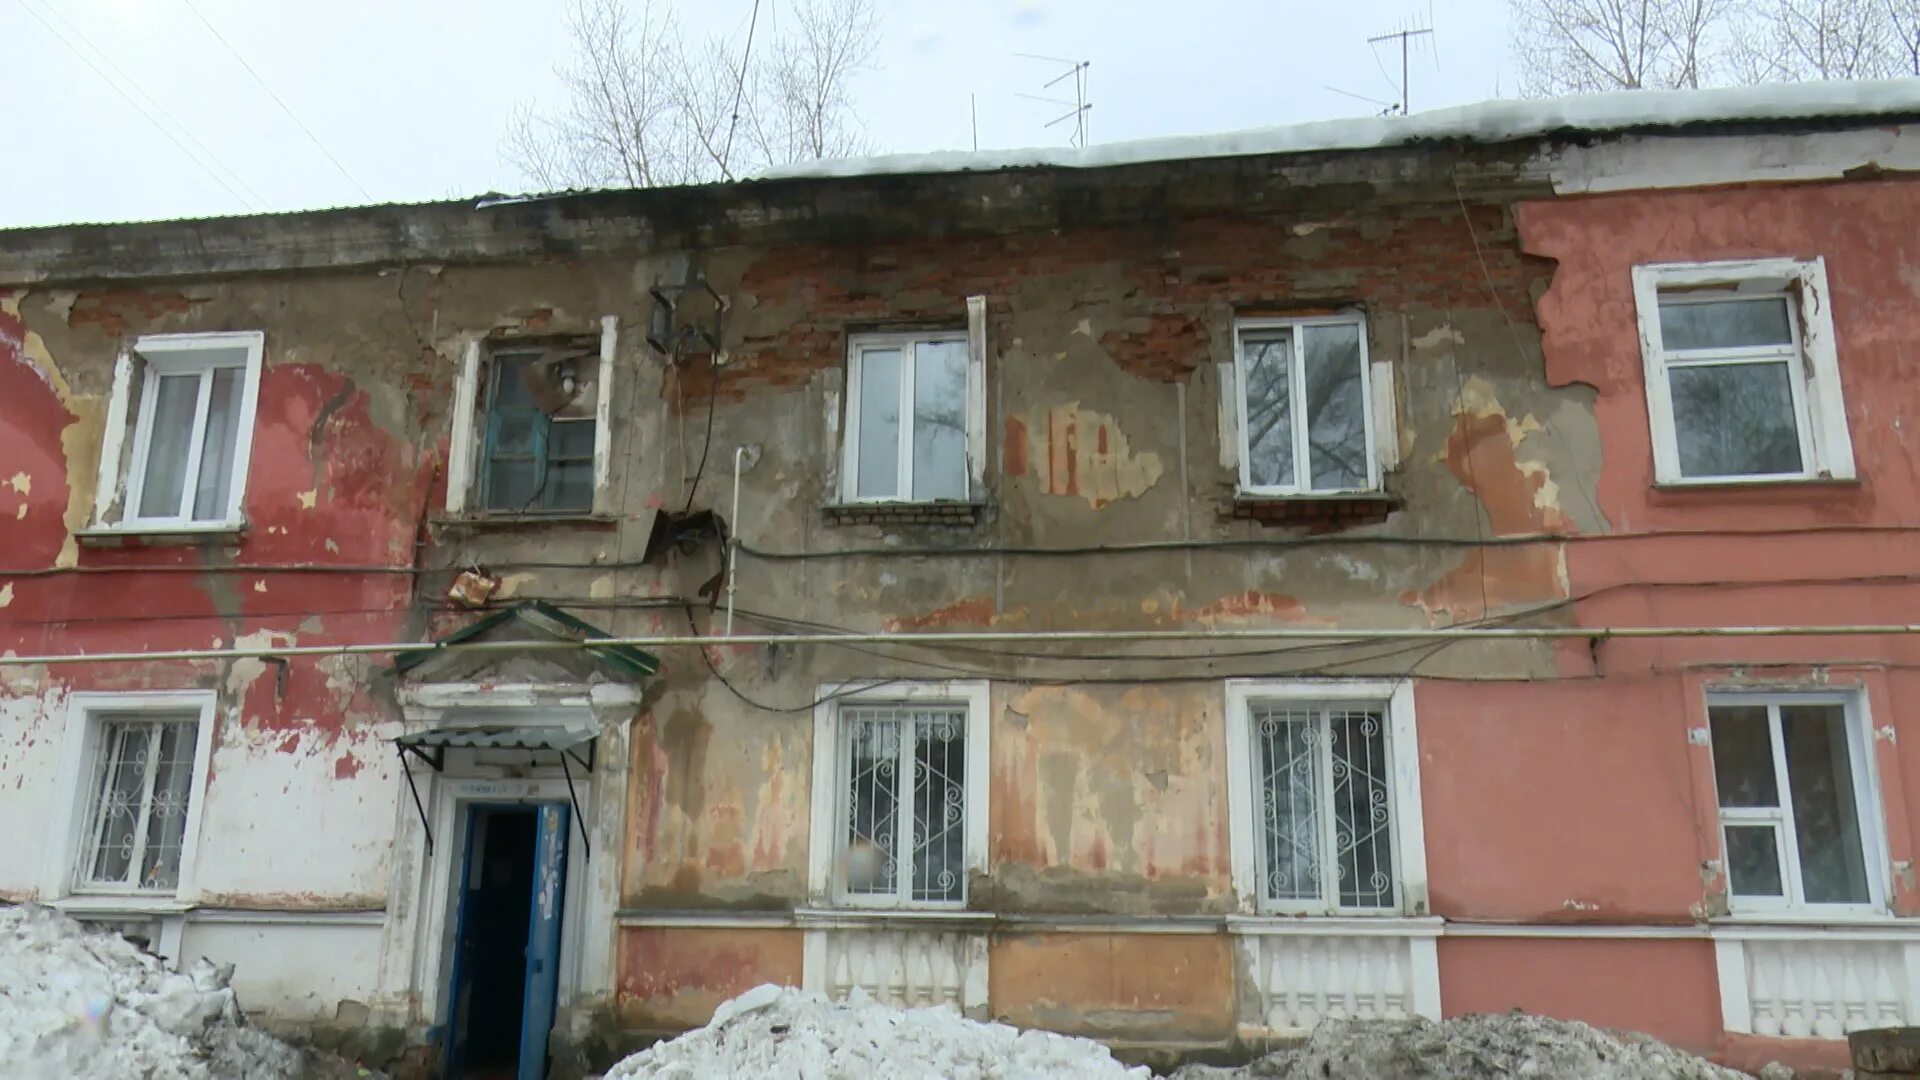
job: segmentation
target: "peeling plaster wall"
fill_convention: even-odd
[[[422,640],[473,621],[441,602],[453,574],[476,565],[500,576],[499,601],[546,599],[617,635],[675,634],[718,626],[705,601],[681,607],[721,566],[714,544],[640,565],[655,512],[688,504],[730,512],[733,451],[748,448],[735,532],[754,548],[808,559],[740,558],[740,626],[760,630],[767,616],[869,630],[1435,626],[1566,599],[1567,559],[1558,544],[1475,553],[1409,543],[1223,547],[1041,557],[943,551],[1309,538],[1322,527],[1237,520],[1219,409],[1235,319],[1358,306],[1399,405],[1384,520],[1344,527],[1344,538],[1466,538],[1608,528],[1591,489],[1601,450],[1588,387],[1546,385],[1530,306],[1552,264],[1520,253],[1510,204],[1546,190],[1500,153],[1421,149],[1282,162],[1230,160],[1121,170],[1091,178],[1027,174],[740,189],[774,209],[719,213],[700,192],[607,221],[591,239],[529,207],[486,211],[502,245],[533,236],[522,250],[452,262],[12,289],[0,320],[0,461],[22,461],[22,483],[0,482],[0,526],[17,514],[16,566],[138,569],[17,578],[0,598],[0,648],[25,651]],[[1230,910],[1222,677],[1320,670],[1398,676],[1417,658],[1370,648],[1217,660],[1198,681],[1157,683],[1185,666],[1090,644],[1078,665],[988,650],[937,657],[992,678],[989,873],[970,886],[976,908],[1069,916],[1217,915]],[[706,657],[670,652],[632,722],[620,899],[632,913],[786,911],[806,901],[813,698],[824,681],[953,675],[879,650],[717,647]],[[217,686],[222,701],[199,867],[208,905],[319,912],[390,905],[390,842],[406,796],[388,744],[399,710],[376,661],[62,667],[31,687],[35,700],[73,688]],[[263,329],[266,359],[242,540],[196,547],[81,546],[114,355],[141,332]],[[617,318],[611,484],[598,519],[492,527],[444,519],[452,392],[465,347],[476,335],[598,334],[602,316]],[[847,335],[866,329],[963,326],[968,296],[987,297],[987,454],[979,520],[968,525],[832,525],[820,509],[837,498]],[[1212,1039],[1229,1020],[1232,982],[1221,943],[1142,946],[1115,939],[1009,943],[1006,962],[1105,948],[1105,985],[1043,988],[1009,1006],[1040,1022],[1095,1031]],[[620,956],[615,1004],[635,1028],[692,1024],[740,985],[799,979],[799,932],[591,927],[586,941]],[[718,371],[700,354],[669,366],[644,345],[649,286],[678,284],[692,271],[727,298]],[[1564,660],[1553,648],[1517,642],[1426,656],[1422,672],[1550,676]],[[1156,947],[1193,975],[1193,993],[1152,992],[1128,980]],[[306,251],[341,233],[289,219],[286,251]],[[478,669],[486,678],[546,668],[506,659]],[[287,1015],[318,1015],[325,1003],[286,996]],[[197,938],[238,949],[244,933]]]

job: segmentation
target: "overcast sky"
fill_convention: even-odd
[[[17,101],[6,125],[8,164],[0,174],[0,227],[165,218],[457,197],[529,186],[498,154],[499,135],[516,103],[559,97],[553,70],[568,46],[559,0],[342,0],[296,4],[264,0],[64,0],[0,0],[0,63]],[[1384,102],[1398,99],[1400,54],[1397,44],[1368,45],[1368,36],[1431,22],[1435,34],[1415,42],[1410,65],[1414,111],[1487,99],[1513,88],[1502,0],[910,0],[877,0],[883,22],[881,53],[855,89],[861,113],[878,150],[965,149],[971,142],[969,95],[976,101],[981,148],[1063,144],[1071,125],[1042,126],[1061,111],[1016,94],[1072,95],[1068,85],[1041,90],[1058,68],[1014,55],[1028,53],[1090,60],[1090,134],[1095,143],[1373,114],[1378,108],[1332,88]],[[743,36],[754,0],[685,0],[681,16],[697,31]],[[195,14],[196,7],[352,176],[344,175]],[[188,154],[219,161],[218,181]],[[764,11],[779,19],[784,0],[762,0]],[[163,135],[127,98],[131,97],[172,134]]]

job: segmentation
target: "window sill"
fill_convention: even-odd
[[[1445,919],[1435,916],[1413,917],[1392,913],[1377,915],[1226,915],[1226,927],[1229,933],[1252,935],[1314,935],[1337,936],[1439,937],[1444,933]]]
[[[1726,478],[1697,480],[1675,479],[1655,481],[1652,486],[1653,491],[1665,493],[1762,491],[1781,489],[1820,489],[1838,491],[1849,491],[1861,488],[1863,484],[1860,478],[1836,478],[1824,476],[1804,477],[1758,477],[1750,479]]]
[[[860,929],[886,925],[899,926],[962,927],[986,930],[998,919],[995,913],[960,909],[913,909],[844,907],[840,908],[798,908],[792,913],[795,925],[805,928],[837,928]]]
[[[1817,939],[1852,938],[1913,940],[1920,937],[1920,919],[1902,918],[1886,914],[1836,914],[1770,913],[1716,917],[1708,922],[1708,933],[1711,938],[1726,940],[1764,939],[1810,940]]]
[[[885,502],[833,504],[822,508],[826,521],[830,526],[867,525],[895,526],[900,525],[967,526],[978,523],[985,508],[984,504],[975,502],[944,501],[940,502]]]
[[[621,520],[615,515],[580,512],[576,513],[531,514],[473,513],[432,518],[429,523],[433,528],[445,531],[477,532],[481,531],[536,530],[547,527],[614,528]]]
[[[1319,532],[1382,522],[1402,505],[1400,500],[1383,492],[1318,495],[1267,495],[1238,491],[1233,500],[1228,517],[1241,520],[1251,520],[1267,526],[1307,526]]]
[[[111,894],[88,894],[71,896],[48,902],[48,906],[72,916],[91,915],[133,915],[160,916],[186,914],[194,905],[181,901],[172,893],[156,893],[151,895]]]
[[[188,545],[213,545],[243,540],[249,530],[246,523],[221,522],[201,525],[152,525],[96,526],[75,531],[75,539],[81,546],[97,548],[146,547]]]

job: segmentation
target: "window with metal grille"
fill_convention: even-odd
[[[847,903],[886,906],[958,905],[966,899],[966,734],[968,710],[964,705],[842,705],[839,710],[842,792],[835,879],[836,899]]]
[[[560,347],[495,353],[491,359],[480,483],[481,506],[488,512],[509,514],[584,513],[592,509],[594,495],[597,388],[592,374],[598,369],[587,361],[594,346],[586,342],[571,348]]]
[[[1709,701],[1709,721],[1725,860],[1734,910],[1876,908],[1882,891],[1870,870],[1869,852],[1877,849],[1877,832],[1864,795],[1869,790],[1863,745],[1846,700],[1718,694]]]
[[[178,885],[191,790],[198,717],[193,712],[177,715],[142,714],[137,717],[100,717],[98,768],[86,849],[81,860],[78,884],[82,887],[109,887],[166,890]]]
[[[1283,320],[1243,320],[1236,325],[1240,490],[1256,495],[1301,495],[1374,491],[1380,487],[1380,470],[1371,429],[1373,423],[1364,320],[1358,314]]]
[[[1249,703],[1257,800],[1257,861],[1262,909],[1279,912],[1384,911],[1398,908],[1386,708],[1382,706],[1323,706],[1256,701]]]

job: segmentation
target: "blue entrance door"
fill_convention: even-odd
[[[570,810],[565,804],[549,804],[538,807],[535,843],[531,914],[528,923],[524,1001],[518,1069],[518,1080],[542,1080],[546,1076],[549,1035],[554,1021],[559,970],[560,936],[564,906],[566,853]]]

